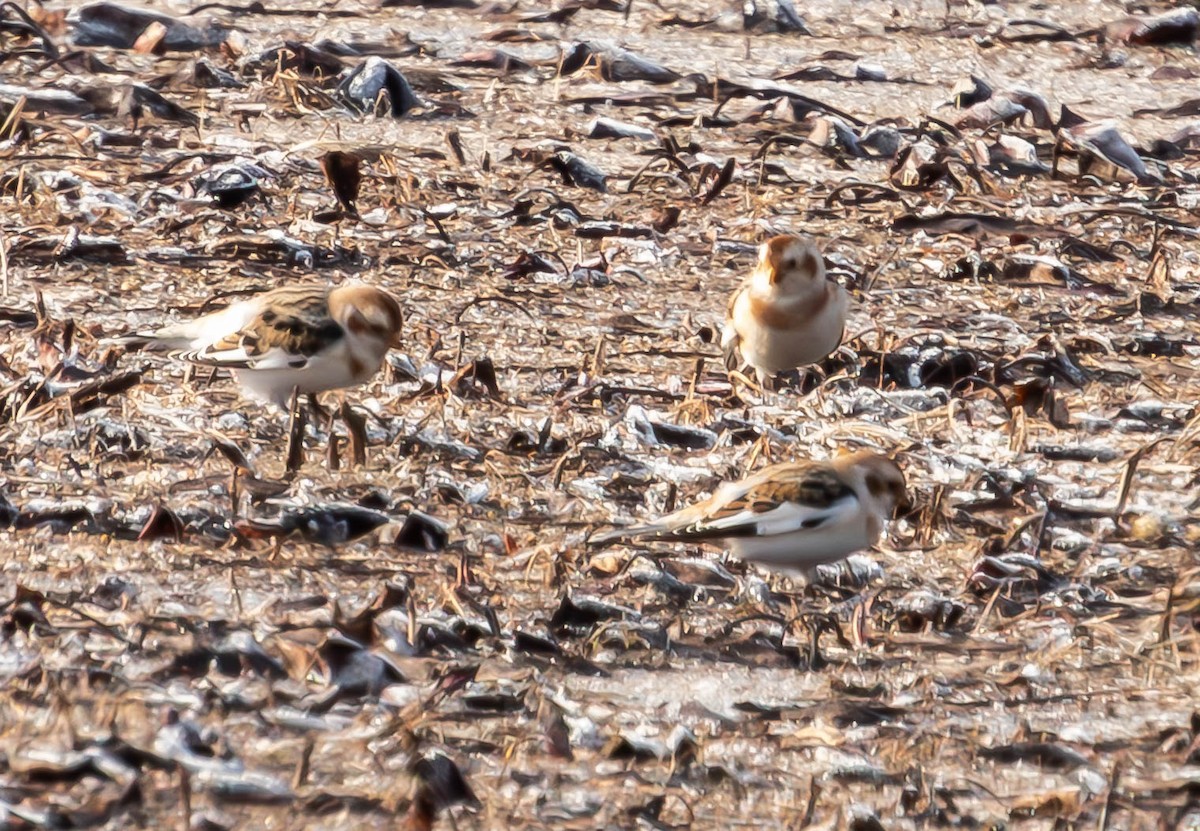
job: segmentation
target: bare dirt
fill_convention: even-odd
[[[627,15],[618,3],[504,4],[438,9],[363,4],[168,9],[165,21],[128,24],[123,46],[77,46],[82,24],[61,6],[0,13],[0,828],[1178,828],[1200,828],[1196,522],[1198,266],[1194,48],[1098,28],[1129,13],[1124,3],[811,2],[800,9],[813,35],[749,30],[721,4],[634,2]],[[366,463],[354,464],[351,432],[341,420],[311,424],[301,471],[285,471],[286,416],[243,401],[229,377],[188,370],[172,357],[108,351],[99,339],[189,316],[283,282],[356,280],[390,289],[406,307],[406,345],[372,383],[345,396],[365,421]],[[705,548],[585,548],[589,529],[656,514],[766,463],[867,447],[899,453],[919,505],[877,549],[825,574],[811,591]],[[727,300],[765,237],[782,231],[812,234],[855,301],[844,350],[824,363],[821,388],[766,397],[729,383],[713,340]],[[337,93],[339,77],[375,52],[404,73],[420,104],[399,118],[354,112]],[[1053,126],[1028,113],[999,126],[967,121],[951,90],[972,73],[1015,100],[1045,97]],[[340,210],[319,163],[331,151],[360,159],[357,215]],[[203,185],[232,163],[252,180],[247,201],[223,208]],[[175,48],[178,23],[228,27],[197,49]],[[599,116],[651,131],[647,137],[589,137]],[[1102,134],[1105,118],[1129,144],[1132,162]],[[584,67],[563,58],[584,41],[597,53]],[[604,47],[619,46],[661,66],[643,67]],[[235,82],[220,87],[198,59]],[[1062,104],[1085,122],[1058,121]]]

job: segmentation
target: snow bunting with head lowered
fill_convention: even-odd
[[[588,540],[593,545],[634,538],[652,541],[693,542],[727,542],[734,556],[773,568],[811,573],[817,565],[832,563],[875,544],[895,511],[910,506],[903,472],[892,459],[870,452],[857,452],[827,462],[805,461],[772,465],[736,483],[723,483],[710,498],[646,524],[617,529]]]
[[[229,368],[247,395],[287,408],[294,388],[304,395],[363,384],[378,372],[388,351],[399,344],[403,316],[398,302],[386,292],[359,283],[330,288],[318,286],[281,287],[255,296],[186,323],[112,339],[110,343],[175,351],[193,364]]]
[[[827,279],[821,254],[810,240],[792,235],[780,235],[760,246],[758,264],[751,274],[730,298],[722,341],[726,367],[732,371],[742,362],[754,368],[760,384],[766,387],[776,373],[813,364],[835,351],[841,343],[849,301],[847,292],[842,286]]]

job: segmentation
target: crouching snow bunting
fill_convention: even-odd
[[[835,351],[841,342],[846,321],[848,294],[842,286],[827,279],[823,259],[812,241],[792,235],[780,235],[760,246],[758,263],[753,272],[733,294],[728,305],[722,343],[727,368],[733,371],[741,361],[755,369],[760,385],[767,386],[776,373],[816,363]]]
[[[366,285],[352,284],[331,288],[316,286],[279,287],[188,322],[145,333],[137,333],[108,340],[114,344],[175,351],[192,363],[230,369],[247,395],[286,408],[294,388],[304,395],[363,384],[378,372],[388,351],[399,344],[403,316],[398,302],[388,293]]]
[[[772,465],[736,483],[723,483],[710,498],[646,524],[617,529],[590,539],[592,545],[636,538],[653,541],[692,542],[726,541],[735,556],[773,568],[803,572],[808,576],[817,565],[832,563],[875,544],[896,509],[910,507],[904,474],[894,460],[869,452],[857,452],[828,462],[806,461]]]

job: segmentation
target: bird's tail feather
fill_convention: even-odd
[[[153,336],[145,333],[132,333],[120,336],[103,338],[99,341],[99,345],[103,347],[127,347],[130,351],[142,348],[154,342]]]
[[[181,335],[173,335],[168,331],[134,332],[123,335],[100,339],[100,345],[104,347],[125,347],[129,352],[145,348],[154,351],[176,351],[186,349],[191,345],[192,339]]]
[[[585,542],[588,547],[600,547],[627,540],[637,537],[658,532],[662,529],[658,525],[648,524],[620,527],[598,534],[589,535]]]

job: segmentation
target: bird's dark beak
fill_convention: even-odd
[[[906,490],[899,495],[894,513],[894,516],[898,518],[909,514],[915,509],[916,504],[909,492]]]

